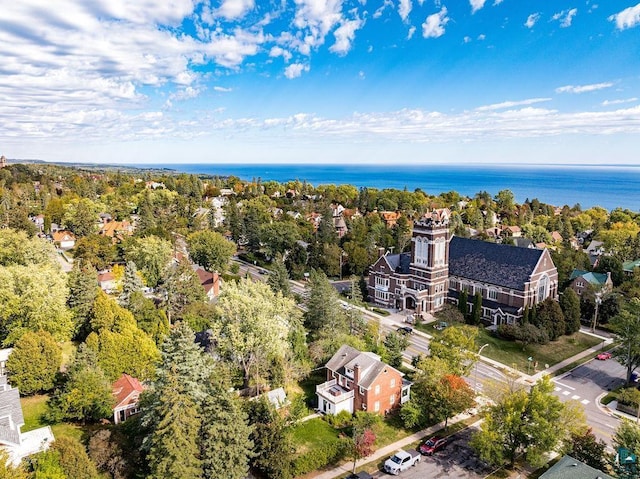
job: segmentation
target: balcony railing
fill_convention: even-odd
[[[316,386],[316,393],[333,403],[340,402],[354,397],[354,390],[349,391],[341,386],[337,384],[337,380],[333,379],[322,384]]]

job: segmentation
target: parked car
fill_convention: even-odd
[[[409,452],[402,450],[400,450],[384,462],[384,468],[385,472],[396,475],[412,466],[415,466],[420,460],[420,454],[416,451]]]
[[[397,332],[408,335],[413,333],[413,329],[412,328],[407,326],[402,326],[404,327],[399,327],[397,328]]]
[[[437,437],[439,436],[434,436],[423,443],[419,446],[418,450],[421,454],[426,455],[431,455],[439,450],[444,448],[447,443],[447,438]]]
[[[613,355],[609,352],[604,352],[599,354],[595,357],[599,360],[606,360],[611,358],[612,356]]]

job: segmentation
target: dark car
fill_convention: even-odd
[[[401,333],[402,334],[408,335],[413,333],[413,329],[412,328],[407,326],[405,326],[397,328],[397,332]]]
[[[445,447],[447,443],[447,438],[441,438],[436,436],[431,438],[426,441],[421,445],[420,445],[418,449],[421,454],[426,455],[431,455],[441,449]]]
[[[373,476],[366,472],[362,471],[363,472],[349,474],[346,479],[373,479]]]

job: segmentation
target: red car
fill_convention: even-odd
[[[604,352],[599,354],[595,357],[599,360],[606,360],[611,358],[612,357],[611,353],[607,352]]]
[[[441,438],[436,436],[429,439],[421,445],[420,445],[418,449],[421,454],[426,455],[431,455],[441,449],[445,447],[447,443],[447,438]]]

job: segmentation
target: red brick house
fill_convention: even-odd
[[[440,310],[446,302],[457,303],[460,292],[464,290],[468,295],[470,308],[476,293],[482,294],[482,318],[491,324],[514,323],[522,317],[525,307],[530,307],[550,297],[557,298],[558,290],[558,275],[548,250],[532,249],[449,236],[449,210],[441,209],[428,214],[414,222],[411,252],[392,255],[386,254],[379,258],[370,269],[368,288],[370,300],[383,307],[414,310],[417,314],[426,313],[431,314]]]
[[[318,411],[327,414],[337,414],[343,411],[353,413],[359,410],[366,410],[377,413],[384,413],[403,404],[409,400],[411,383],[403,379],[404,374],[381,361],[379,356],[370,352],[361,352],[350,346],[344,344],[326,364],[327,374],[327,382],[316,386],[316,392],[318,399]]]
[[[208,299],[211,300],[215,299],[219,295],[220,289],[220,282],[221,280],[219,274],[216,272],[208,272],[203,268],[197,265],[193,265],[193,268],[196,273]]]
[[[570,283],[569,287],[573,289],[579,297],[586,291],[591,291],[602,294],[605,294],[613,290],[613,285],[610,272],[602,273],[591,272],[582,270],[574,269],[570,277]]]
[[[119,379],[112,385],[113,394],[116,399],[116,404],[113,409],[113,415],[114,423],[117,424],[124,421],[133,415],[139,412],[138,402],[140,394],[145,390],[144,386],[135,378],[127,374],[123,373]]]

